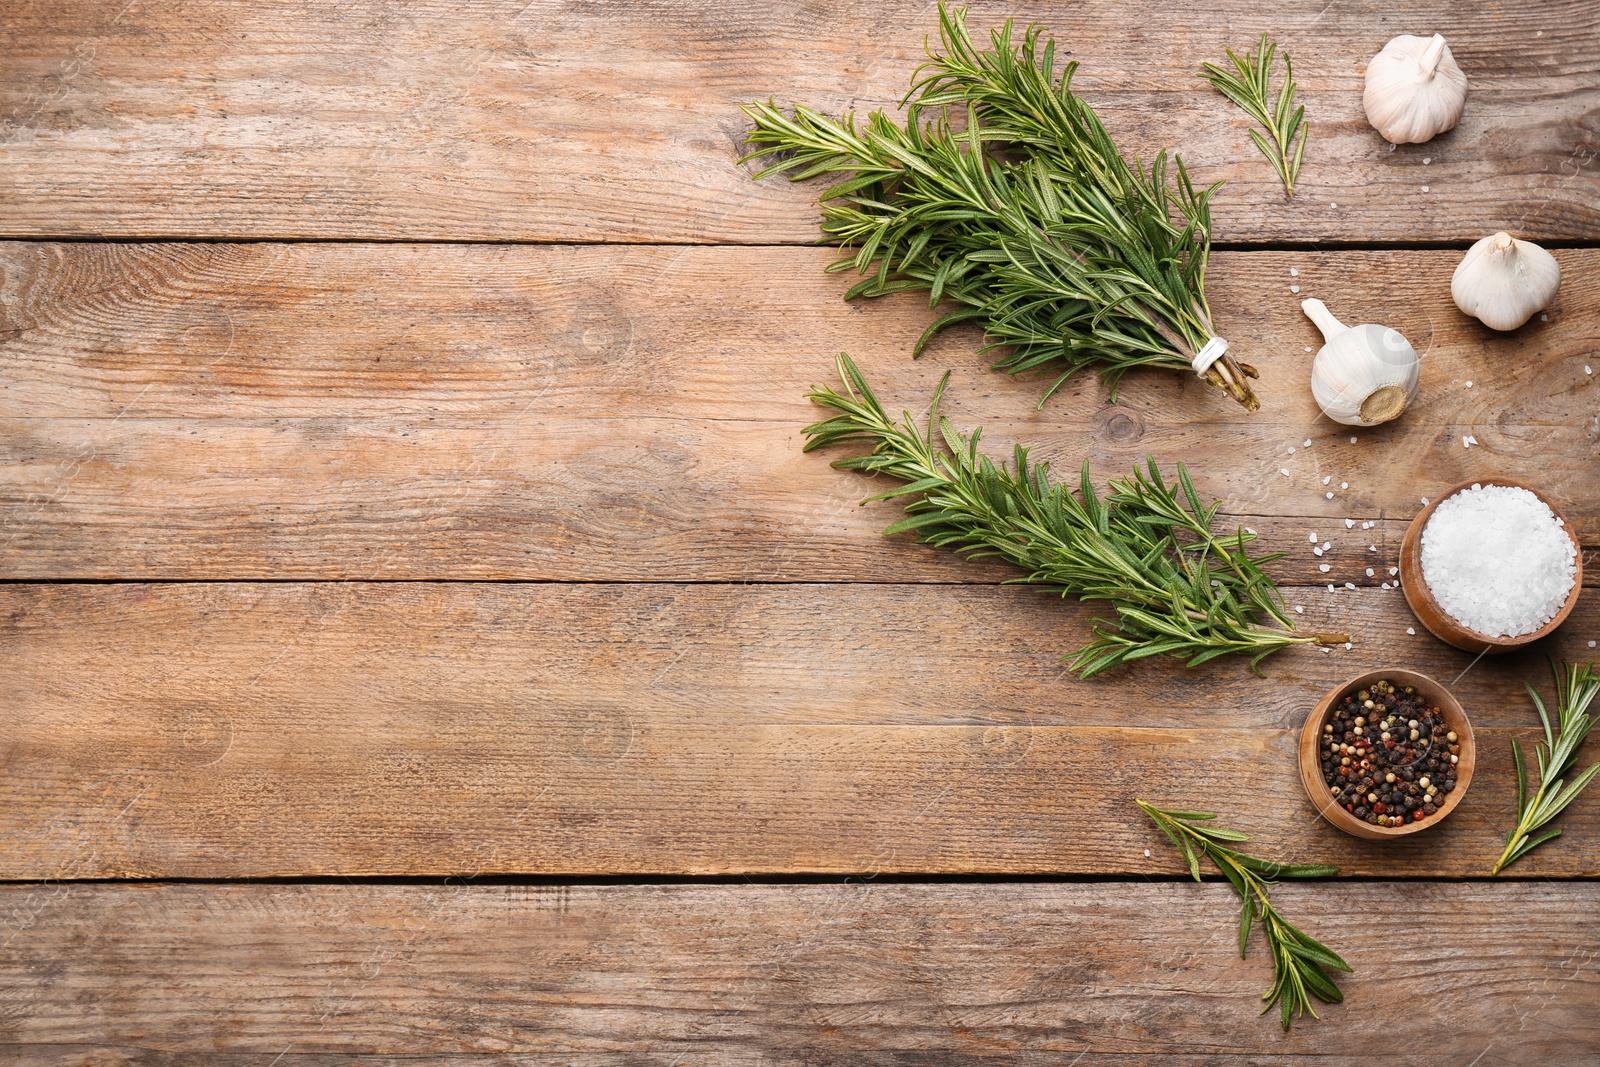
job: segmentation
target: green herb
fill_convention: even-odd
[[[1011,468],[979,453],[980,430],[960,435],[936,411],[949,377],[947,372],[932,402],[925,434],[907,412],[899,421],[889,418],[850,357],[841,353],[836,362],[847,392],[814,387],[807,398],[840,414],[806,428],[806,451],[844,442],[870,442],[872,453],[835,461],[834,467],[885,474],[906,483],[863,502],[916,496],[906,507],[909,517],[887,528],[886,535],[913,531],[918,540],[975,558],[1000,558],[1029,572],[1014,581],[1037,584],[1062,595],[1110,602],[1118,614],[1115,623],[1096,620],[1093,641],[1072,656],[1072,667],[1087,678],[1125,662],[1156,655],[1177,657],[1194,666],[1230,652],[1250,656],[1253,669],[1265,656],[1293,644],[1347,642],[1348,635],[1308,636],[1295,633],[1275,586],[1259,567],[1282,554],[1251,557],[1245,547],[1255,536],[1242,529],[1227,538],[1214,535],[1210,526],[1221,504],[1203,505],[1185,469],[1179,465],[1176,484],[1167,484],[1153,459],[1128,479],[1112,482],[1104,499],[1095,490],[1084,464],[1078,495],[1050,481],[1048,463],[1030,464],[1027,449],[1017,447]]]
[[[1340,868],[1323,865],[1285,865],[1245,855],[1225,845],[1248,840],[1244,833],[1212,825],[1201,825],[1217,818],[1214,813],[1195,811],[1169,811],[1135,801],[1184,855],[1195,881],[1201,881],[1199,855],[1203,853],[1232,884],[1242,901],[1239,935],[1240,955],[1244,957],[1252,924],[1258,921],[1273,955],[1275,982],[1261,998],[1267,1002],[1262,1014],[1279,1005],[1283,1030],[1289,1030],[1292,1016],[1308,1013],[1318,1019],[1311,997],[1327,1003],[1342,1003],[1342,993],[1323,967],[1351,973],[1352,969],[1341,957],[1284,919],[1273,907],[1266,887],[1276,885],[1278,878],[1315,878],[1336,875]]]
[[[1275,100],[1269,104],[1271,64],[1278,45],[1262,33],[1257,54],[1247,51],[1243,59],[1230,49],[1226,52],[1235,70],[1229,71],[1217,64],[1204,63],[1201,77],[1259,123],[1270,134],[1271,140],[1255,129],[1248,131],[1255,145],[1275,168],[1288,196],[1292,196],[1309,135],[1309,125],[1303,124],[1305,106],[1294,106],[1295,83],[1289,53],[1283,52],[1285,78]]]
[[[1526,767],[1520,744],[1511,740],[1517,777],[1517,824],[1491,873],[1495,875],[1539,845],[1562,834],[1559,827],[1531,836],[1571,804],[1600,772],[1600,762],[1592,763],[1569,782],[1565,779],[1575,766],[1578,750],[1594,724],[1586,710],[1600,692],[1600,678],[1594,673],[1593,664],[1551,664],[1556,681],[1556,721],[1554,725],[1542,699],[1530,683],[1527,688],[1543,724],[1544,740],[1535,746],[1540,781],[1538,790],[1529,800]]]
[[[1031,26],[1016,45],[1010,22],[992,34],[992,50],[978,51],[964,25],[964,9],[939,7],[944,54],[932,53],[908,96],[905,125],[874,111],[860,128],[852,114],[837,122],[799,105],[790,116],[768,101],[744,108],[755,123],[746,160],[776,157],[755,178],[786,171],[795,182],[826,174],[847,176],[821,194],[824,231],[832,241],[856,251],[828,268],[870,275],[850,289],[845,298],[927,290],[932,308],[945,299],[957,306],[931,323],[913,349],[918,354],[935,333],[955,323],[974,320],[986,331],[990,349],[1011,346],[995,366],[1013,372],[1058,371],[1040,403],[1077,371],[1095,366],[1112,387],[1135,366],[1156,366],[1187,370],[1215,333],[1203,286],[1211,236],[1209,201],[1217,186],[1196,192],[1180,159],[1171,158],[1177,177],[1169,183],[1168,155],[1160,151],[1150,166],[1124,160],[1095,112],[1069,89],[1076,62],[1055,75],[1055,42],[1041,43],[1041,27]],[[1251,411],[1260,406],[1247,381],[1257,372],[1223,354],[1203,375]]]

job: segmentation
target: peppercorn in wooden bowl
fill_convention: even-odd
[[[1498,654],[1530,643],[1550,634],[1566,620],[1575,606],[1583,587],[1582,548],[1574,529],[1554,503],[1536,489],[1514,480],[1497,478],[1484,478],[1466,481],[1453,486],[1421,511],[1408,526],[1402,541],[1399,563],[1401,585],[1409,606],[1419,622],[1437,638],[1459,649],[1476,653]],[[1526,490],[1550,508],[1575,546],[1575,572],[1570,593],[1558,613],[1538,630],[1512,637],[1485,634],[1465,626],[1444,610],[1424,580],[1421,562],[1423,531],[1438,505],[1457,494],[1480,484]]]
[[[1408,835],[1438,824],[1459,805],[1469,786],[1476,760],[1472,729],[1463,708],[1442,684],[1422,674],[1391,668],[1364,673],[1330,691],[1309,714],[1300,738],[1299,763],[1302,782],[1314,807],[1329,823],[1357,837],[1378,840]]]

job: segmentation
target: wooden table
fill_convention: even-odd
[[[1036,411],[1037,386],[987,371],[974,332],[951,332],[914,364],[908,347],[932,314],[915,295],[849,306],[816,238],[816,187],[749,180],[739,103],[768,95],[828,111],[894,105],[935,22],[931,4],[177,0],[8,0],[0,16],[0,564],[0,1060],[29,1064],[1203,1064],[1330,1062],[1592,1064],[1600,1060],[1600,795],[1572,806],[1561,837],[1494,881],[1485,876],[1512,818],[1511,737],[1534,734],[1524,682],[1546,683],[1542,656],[1592,657],[1600,610],[1592,596],[1545,648],[1477,663],[1412,628],[1401,593],[1380,587],[1420,498],[1476,474],[1526,478],[1564,503],[1588,546],[1599,542],[1600,7],[1591,1],[983,4],[972,22],[1044,18],[1082,65],[1078,85],[1130,152],[1177,147],[1201,182],[1222,179],[1210,289],[1222,331],[1263,373],[1253,416],[1180,374],[1132,375],[1117,398],[1083,378]],[[855,504],[876,487],[799,451],[806,385],[830,381],[836,351],[851,351],[892,406],[920,410],[947,368],[954,421],[1107,478],[1154,452],[1290,555],[1273,569],[1308,623],[1354,630],[1353,649],[1286,651],[1254,679],[1241,662],[1151,663],[1081,683],[1058,660],[1085,640],[1090,610],[1001,583],[1007,572],[879,536],[894,508]],[[1456,678],[1482,747],[1472,794],[1445,826],[1395,845],[1354,841],[1315,817],[1294,774],[1295,733],[1312,702],[1341,679],[1380,665]],[[1341,864],[1341,879],[1279,889],[1281,909],[1351,960],[1346,1002],[1286,1033],[1255,1014],[1271,968],[1259,943],[1239,961],[1229,887],[1191,882],[1132,797],[1223,812],[1262,855]],[[1343,319],[1396,325],[1425,353],[1420,399],[1399,423],[1354,435],[1317,417],[1306,384],[1314,333],[1299,298],[1321,296]],[[1362,120],[1362,67],[1394,33],[1445,32],[1473,85],[1461,127],[1431,144],[1390,148]],[[1266,29],[1293,54],[1313,132],[1299,193],[1287,203],[1237,114],[1194,73]],[[1556,305],[1515,334],[1494,335],[1452,307],[1448,281],[1464,247],[1501,227],[1548,244],[1566,272]]]

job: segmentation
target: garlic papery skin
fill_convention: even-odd
[[[1368,122],[1393,144],[1421,143],[1455,127],[1462,113],[1467,95],[1467,81],[1441,34],[1429,38],[1405,35],[1394,37],[1367,65],[1363,100]]]
[[[1420,358],[1407,340],[1397,330],[1372,323],[1349,328],[1332,315],[1321,300],[1305,299],[1300,306],[1322,331],[1326,342],[1314,358],[1311,374],[1312,391],[1321,410],[1336,423],[1354,426],[1372,426],[1397,418],[1415,396],[1420,378]]]
[[[1495,330],[1506,331],[1517,329],[1535,313],[1549,306],[1559,287],[1560,267],[1548,251],[1533,243],[1512,238],[1508,233],[1499,232],[1474,244],[1454,272],[1451,289],[1453,298],[1460,309]]]

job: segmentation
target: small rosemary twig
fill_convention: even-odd
[[[1536,745],[1535,754],[1540,777],[1539,788],[1530,801],[1527,795],[1526,765],[1520,745],[1513,738],[1512,743],[1517,779],[1517,805],[1518,821],[1491,873],[1496,874],[1541,844],[1562,834],[1559,827],[1534,835],[1576,799],[1600,771],[1600,762],[1592,763],[1568,783],[1564,777],[1574,768],[1579,749],[1594,724],[1586,710],[1600,692],[1600,678],[1594,673],[1593,664],[1550,664],[1556,680],[1556,721],[1554,725],[1542,699],[1530,683],[1527,688],[1539,714],[1544,729],[1544,740]]]
[[[1342,1002],[1342,993],[1323,967],[1351,973],[1352,969],[1341,957],[1284,919],[1271,904],[1267,887],[1276,885],[1278,878],[1315,878],[1336,875],[1340,868],[1324,865],[1284,865],[1243,854],[1225,845],[1248,840],[1247,834],[1207,823],[1216,818],[1214,813],[1198,811],[1169,811],[1138,800],[1135,801],[1182,853],[1195,880],[1200,881],[1199,853],[1203,853],[1231,883],[1242,900],[1239,934],[1240,956],[1244,957],[1252,924],[1259,921],[1274,960],[1275,982],[1261,998],[1267,1002],[1262,1014],[1279,1005],[1283,1030],[1288,1030],[1293,1016],[1307,1013],[1318,1019],[1311,997],[1330,1004]]]
[[[1271,63],[1278,46],[1263,32],[1257,54],[1247,51],[1242,58],[1230,49],[1226,52],[1234,68],[1232,72],[1215,63],[1203,63],[1203,77],[1215,88],[1259,123],[1271,136],[1270,142],[1259,130],[1251,129],[1249,133],[1256,146],[1275,168],[1288,196],[1292,197],[1309,135],[1309,125],[1303,122],[1305,108],[1294,104],[1295,83],[1289,53],[1283,52],[1285,78],[1275,100],[1269,104]]]

